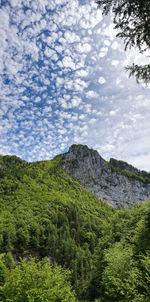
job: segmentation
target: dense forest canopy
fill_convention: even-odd
[[[61,155],[53,160],[33,163],[27,163],[15,157],[7,156],[0,156],[0,295],[1,301],[55,302],[80,301],[114,302],[119,301],[150,302],[150,200],[141,205],[137,204],[134,208],[123,210],[115,210],[84,189],[78,182],[67,177],[61,166]]]
[[[117,0],[100,0],[95,2],[103,9],[103,12],[106,16],[109,12],[113,12],[114,19],[113,19],[115,27],[118,31],[117,37],[123,39],[125,45],[125,49],[130,48],[137,48],[141,54],[146,54],[148,58],[150,47],[150,9],[149,0]],[[141,80],[145,82],[146,84],[150,82],[150,64],[138,65],[133,63],[131,66],[127,66],[126,69],[130,74],[130,76],[135,76],[137,81]]]

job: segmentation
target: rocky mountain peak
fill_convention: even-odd
[[[150,181],[147,176],[147,178],[143,178],[142,174],[139,173],[139,170],[124,162],[113,159],[108,163],[101,157],[97,151],[90,149],[85,145],[72,145],[69,149],[69,151],[63,155],[63,159],[62,164],[65,171],[69,177],[77,179],[88,191],[94,193],[101,199],[105,201],[112,206],[116,208],[120,207],[124,208],[128,207],[136,202],[143,202],[149,198],[150,194]],[[143,171],[146,175],[150,174]]]
[[[102,173],[102,168],[105,169],[105,162],[96,150],[90,149],[85,145],[72,145],[69,149],[69,151],[63,155],[63,166],[65,170],[70,177],[74,177],[79,179],[81,178],[85,180],[83,181],[87,183],[91,182],[96,179],[99,178]]]
[[[100,157],[100,156],[97,151],[89,148],[88,147],[87,145],[83,145],[79,144],[78,145],[74,144],[68,149],[70,150],[66,153],[69,155],[70,154],[71,156],[71,153],[74,158],[77,157],[78,160],[81,156],[83,158],[87,157],[94,156]]]

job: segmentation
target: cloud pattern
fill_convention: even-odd
[[[15,154],[26,160],[31,161],[49,159],[60,153],[65,152],[72,143],[81,143],[98,150],[101,155],[106,159],[113,157],[127,161],[141,169],[150,170],[149,156],[150,144],[150,87],[145,87],[141,85],[137,85],[134,79],[128,79],[127,75],[124,70],[124,66],[134,58],[139,60],[139,54],[134,51],[125,52],[121,41],[116,39],[111,17],[103,17],[101,11],[93,1],[79,0],[70,1],[66,0],[34,0],[30,1],[24,0],[14,0],[8,1],[0,0],[0,113],[1,117],[0,126],[0,154]]]

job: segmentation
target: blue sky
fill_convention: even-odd
[[[86,144],[99,152],[103,158],[108,159],[112,157],[124,160],[143,170],[150,171],[150,86],[146,87],[138,83],[133,79],[128,79],[128,76],[123,69],[130,61],[148,63],[148,58],[141,57],[136,50],[125,52],[122,40],[116,39],[111,16],[104,17],[93,0],[75,0],[71,1],[65,0],[14,0],[8,1],[0,0],[0,116],[0,154],[14,154],[28,161],[51,159],[56,155],[67,151],[70,145],[74,143]]]

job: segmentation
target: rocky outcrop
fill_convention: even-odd
[[[127,171],[141,177],[146,178],[150,180],[150,173],[149,173],[145,171],[141,171],[131,165],[130,165],[127,163],[121,160],[117,160],[113,158],[111,158],[109,162],[109,165],[114,167],[115,168],[119,171],[119,170],[122,171]]]
[[[105,201],[110,205],[115,208],[121,207],[122,208],[126,208],[132,205],[136,202],[142,203],[150,197],[150,181],[142,179],[135,174],[135,178],[132,170],[131,176],[121,175],[121,167],[119,172],[111,168],[112,163],[111,161],[111,165],[107,164],[105,160],[101,157],[97,151],[90,149],[86,146],[80,145],[72,145],[67,153],[63,154],[62,160],[62,164],[65,171],[70,178],[75,178],[82,184],[84,188],[91,192],[95,194],[101,199]],[[138,171],[140,170],[135,169],[134,171]]]

